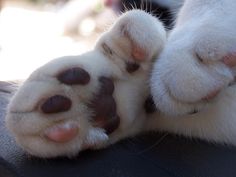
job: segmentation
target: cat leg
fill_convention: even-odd
[[[234,82],[235,70],[236,34],[236,13],[234,9],[236,8],[236,2],[232,0],[221,2],[212,0],[207,2],[200,0],[190,0],[185,2],[178,16],[176,25],[172,32],[169,34],[168,41],[164,50],[155,64],[154,67],[151,79],[151,91],[155,102],[161,111],[167,114],[177,116],[175,115],[191,114],[196,113],[205,109],[212,103],[221,97],[221,91],[225,89]]]
[[[33,155],[41,157],[75,156],[80,150],[101,148],[117,141],[122,138],[133,135],[141,131],[146,117],[144,112],[143,105],[148,94],[148,89],[147,82],[153,59],[162,51],[166,36],[164,28],[160,22],[150,15],[142,11],[137,10],[133,10],[122,15],[112,27],[105,33],[101,36],[93,50],[79,56],[69,56],[57,59],[52,61],[33,72],[30,77],[26,80],[16,93],[10,102],[6,117],[6,125],[15,138],[16,141],[24,150]]]

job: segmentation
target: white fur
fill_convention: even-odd
[[[151,92],[157,106],[161,111],[170,116],[158,119],[156,125],[158,129],[166,130],[192,137],[197,137],[213,141],[230,143],[236,145],[236,140],[235,97],[236,97],[235,86],[228,87],[228,85],[234,78],[235,69],[228,67],[221,61],[223,57],[232,52],[236,52],[236,10],[236,1],[232,0],[219,1],[217,0],[189,0],[185,2],[178,16],[176,25],[169,35],[165,48],[157,62],[155,63],[151,79]],[[216,98],[209,102],[203,101],[200,99],[217,89],[223,90]],[[200,113],[190,116],[184,115],[193,111],[199,109]],[[197,54],[204,62],[200,62],[196,56]]]
[[[24,83],[16,93],[9,104],[6,119],[6,124],[20,146],[31,154],[41,157],[72,156],[84,149],[89,148],[95,149],[103,147],[124,137],[134,135],[143,130],[146,119],[145,112],[143,108],[143,104],[148,95],[148,79],[153,61],[162,50],[164,46],[166,38],[166,33],[161,23],[154,17],[139,10],[134,10],[121,16],[111,29],[102,35],[95,46],[94,50],[79,56],[69,56],[54,60],[36,70]],[[115,86],[115,91],[113,95],[116,101],[118,114],[121,119],[120,125],[118,129],[108,137],[103,129],[93,126],[90,121],[90,117],[93,111],[88,108],[87,104],[99,90],[99,83],[98,78],[101,76],[109,77],[113,79]],[[78,85],[72,86],[61,84],[56,78],[57,74],[65,69],[75,67],[80,67],[86,70],[90,74],[91,79],[88,85],[82,86]],[[71,99],[72,103],[72,108],[66,112],[55,114],[43,114],[39,108],[43,101],[54,95],[63,95]],[[67,127],[69,126],[79,127],[78,134],[73,140],[66,143],[60,143],[52,141],[44,136],[45,132],[52,131],[56,127]],[[127,72],[125,62],[134,62],[133,51],[136,47],[144,51],[145,57],[144,61],[137,61],[140,65],[139,70],[131,74]],[[112,55],[106,50],[110,50],[114,53]]]
[[[235,74],[234,68],[229,68],[221,61],[224,56],[236,50],[236,2],[232,0],[221,1],[217,0],[187,0],[184,4],[178,16],[175,28],[171,31],[165,44],[166,36],[163,25],[153,17],[139,10],[134,10],[121,16],[112,28],[101,36],[93,50],[80,56],[74,56],[58,59],[51,62],[34,72],[18,91],[9,104],[6,120],[7,126],[16,139],[17,143],[30,153],[42,157],[69,156],[74,155],[85,148],[101,148],[122,138],[134,135],[141,131],[147,131],[151,130],[172,132],[190,137],[196,137],[210,141],[236,145],[236,120],[235,116],[236,104],[236,85],[228,86],[234,78]],[[104,130],[97,127],[93,127],[89,121],[91,112],[86,105],[93,97],[99,87],[98,76],[106,76],[113,79],[115,86],[114,96],[117,106],[118,114],[121,118],[121,123],[118,129],[109,136],[105,134]],[[87,86],[67,86],[59,83],[55,78],[56,74],[63,69],[79,66],[89,72],[92,79]],[[45,115],[39,112],[38,105],[45,99],[55,94],[65,95],[71,99],[73,103],[72,109],[65,113]],[[45,138],[42,133],[55,126],[60,125],[65,126],[69,124],[79,126],[79,133],[72,141],[65,143],[56,143]],[[146,115],[142,105],[149,94],[148,80],[152,65],[153,58],[157,58],[152,71],[150,80],[151,92],[155,102],[160,111],[150,115]],[[125,69],[125,62],[132,62],[136,60],[140,65],[140,69],[133,73],[127,73]],[[145,60],[137,61],[133,56],[133,49],[139,48],[145,55]],[[222,90],[217,97],[208,102],[201,99],[218,89]],[[187,115],[195,110],[199,110],[197,114]]]
[[[201,109],[206,106],[205,102],[201,102],[201,98],[202,98],[214,90],[225,87],[234,79],[234,72],[220,61],[225,56],[235,50],[234,46],[236,46],[236,33],[234,29],[236,26],[236,12],[233,10],[236,6],[235,1],[231,0],[224,1],[223,6],[221,2],[212,0],[207,2],[199,0],[195,1],[187,1],[180,12],[177,20],[177,24],[169,36],[167,44],[161,56],[155,64],[151,80],[152,94],[158,107],[165,112],[173,115],[180,114],[184,114],[190,112],[194,109]],[[203,63],[199,62],[196,56],[197,54],[203,61]]]

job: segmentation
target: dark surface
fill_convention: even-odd
[[[15,173],[14,169],[12,167],[8,162],[1,158],[0,159],[0,177],[14,177],[19,176],[19,175]]]
[[[80,153],[76,158],[72,159],[63,158],[50,160],[33,158],[24,153],[15,143],[4,127],[4,110],[7,103],[6,98],[11,94],[4,92],[0,93],[0,155],[3,159],[0,159],[0,177],[10,177],[14,176],[31,177],[236,177],[236,148],[212,145],[198,140],[191,141],[187,139],[165,134],[150,134],[137,137],[122,141],[106,149],[95,151],[88,151]]]

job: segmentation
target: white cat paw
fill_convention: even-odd
[[[213,30],[208,33],[208,31],[189,31],[184,28],[182,29],[176,29],[171,33],[167,44],[163,52],[154,67],[151,79],[151,90],[155,103],[160,110],[167,114],[174,115],[179,115],[196,113],[205,109],[211,103],[220,96],[221,91],[227,88],[234,80],[235,73],[234,68],[236,65],[236,56],[231,52],[232,47],[236,42],[235,40],[217,33]],[[220,43],[217,41],[223,41]]]
[[[153,59],[159,54],[163,47],[166,36],[164,28],[155,18],[150,15],[138,10],[134,10],[125,14],[120,17],[115,25],[99,39],[94,50],[79,56],[64,57],[59,59],[54,60],[35,71],[25,82],[16,93],[9,104],[6,119],[6,124],[20,146],[28,152],[33,155],[41,157],[74,156],[80,151],[88,148],[92,149],[101,148],[122,138],[141,131],[145,117],[145,113],[143,105],[148,95],[148,89],[147,82]]]

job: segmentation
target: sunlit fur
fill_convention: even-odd
[[[157,19],[146,13],[139,10],[134,10],[123,14],[111,28],[99,38],[94,50],[79,56],[67,57],[55,60],[36,70],[16,93],[9,105],[6,120],[6,124],[20,146],[31,154],[42,157],[71,156],[88,147],[93,148],[99,148],[104,147],[125,137],[129,137],[143,131],[167,131],[191,137],[195,137],[214,142],[236,145],[236,102],[236,85],[228,85],[233,82],[235,74],[234,68],[229,68],[221,61],[224,56],[235,51],[236,41],[236,0],[220,0],[189,0],[184,3],[177,17],[175,28],[170,32],[166,42],[166,33],[163,26]],[[89,121],[91,110],[87,109],[86,104],[93,96],[99,87],[98,76],[111,77],[115,84],[115,91],[114,95],[121,120],[120,127],[108,137],[102,129],[92,126]],[[42,99],[56,93],[66,95],[71,98],[74,104],[70,111],[53,115],[45,115],[38,112],[37,106]],[[85,87],[75,86],[71,87],[61,84],[55,78],[56,73],[66,68],[74,67],[79,66],[85,69],[91,76],[91,82]],[[47,129],[56,125],[58,121],[66,124],[70,123],[78,125],[79,129],[78,136],[69,142],[59,144],[51,141],[42,136]],[[143,105],[150,92],[159,111],[153,114],[146,114]],[[128,73],[124,68],[127,61],[140,63],[140,69],[133,73]],[[145,55],[145,59],[141,61],[136,61],[132,54],[138,47]],[[201,99],[217,89],[222,91],[214,99],[207,101]],[[112,55],[104,49],[104,43],[113,51]],[[195,115],[189,114],[198,111]]]
[[[117,141],[125,137],[134,135],[143,130],[146,120],[146,114],[143,105],[149,93],[148,80],[153,60],[159,55],[163,48],[166,40],[166,33],[161,23],[154,17],[140,10],[134,10],[122,15],[111,28],[100,37],[93,50],[82,55],[78,56],[69,56],[57,59],[52,61],[33,72],[16,93],[9,104],[6,119],[6,124],[20,146],[31,154],[41,157],[72,156],[76,154],[80,151],[89,147],[93,149],[100,148]],[[121,119],[120,125],[118,129],[108,137],[103,129],[97,127],[93,127],[90,120],[93,111],[88,108],[87,104],[99,90],[99,82],[98,80],[101,75],[113,79],[115,86],[115,91],[113,95],[116,101],[118,114]],[[74,67],[80,67],[86,70],[92,78],[87,86],[70,86],[62,84],[56,78],[57,73],[66,69]],[[72,108],[66,112],[55,114],[43,114],[39,107],[43,100],[51,96],[58,95],[64,95],[72,100]],[[62,126],[66,127],[75,126],[79,128],[77,136],[73,140],[66,143],[60,143],[52,141],[45,137],[45,132],[57,126]],[[143,61],[137,61],[140,65],[139,70],[131,74],[126,71],[126,62],[134,62],[132,55],[136,48],[144,51]],[[113,53],[107,52],[107,46]]]
[[[229,86],[230,82],[234,82],[235,72],[235,68],[230,68],[222,62],[223,57],[236,51],[236,10],[236,1],[232,0],[219,1],[217,0],[187,0],[177,17],[177,22],[174,28],[170,33],[165,48],[155,64],[153,69],[150,83],[152,95],[157,106],[162,113],[168,115],[168,118],[159,119],[155,125],[157,129],[161,129],[193,137],[197,137],[213,141],[229,143],[236,145],[236,121],[235,114],[236,106],[235,102],[236,98],[236,85]],[[215,90],[221,90],[220,94],[212,100],[208,101],[201,99]],[[199,113],[191,116],[185,116],[194,111],[199,111]]]

